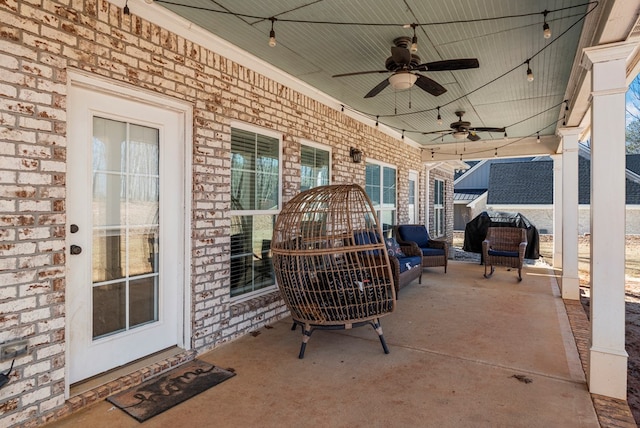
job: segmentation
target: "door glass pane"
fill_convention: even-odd
[[[159,319],[158,309],[159,283],[159,236],[160,232],[159,205],[159,130],[143,126],[98,117],[94,117],[93,123],[94,135],[92,147],[93,161],[93,238],[92,251],[93,295],[93,331],[94,339],[126,330]]]
[[[144,324],[153,321],[157,321],[157,277],[153,276],[130,281],[130,288],[129,317],[131,327]]]
[[[120,228],[115,229],[95,228],[94,226],[92,252],[92,277],[94,283],[122,278],[126,275],[125,264],[125,245],[123,232]]]
[[[93,337],[95,338],[120,331],[126,330],[126,285],[123,281],[117,283],[94,287],[93,290]]]
[[[120,173],[108,172],[101,172],[94,169],[93,180],[93,195],[92,214],[94,226],[117,226],[123,223],[126,213],[124,212],[125,202],[123,198],[124,195],[122,190],[126,185],[126,177]]]

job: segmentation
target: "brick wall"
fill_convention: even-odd
[[[124,16],[120,8],[104,0],[24,1],[10,0],[0,3],[0,134],[0,343],[19,338],[28,340],[28,353],[17,359],[9,384],[0,390],[0,426],[30,426],[46,422],[78,407],[65,405],[65,338],[66,138],[68,117],[66,113],[67,71],[70,67],[192,103],[193,107],[191,273],[192,347],[200,353],[286,316],[286,309],[276,293],[232,306],[229,297],[230,163],[230,130],[232,121],[244,122],[283,134],[283,202],[289,200],[299,189],[300,139],[327,144],[333,148],[332,182],[364,184],[365,165],[351,163],[349,147],[362,149],[364,156],[398,166],[399,195],[406,198],[408,169],[420,170],[420,151],[274,81],[135,15]],[[5,371],[9,364],[0,362],[0,369]]]

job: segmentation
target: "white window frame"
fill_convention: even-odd
[[[332,155],[333,155],[331,146],[330,146],[312,141],[308,140],[301,140],[300,163],[300,167],[302,167],[302,147],[305,146],[313,148],[317,150],[322,150],[328,152],[329,157],[328,158],[329,162],[328,179],[327,185],[332,183]],[[317,187],[317,185],[312,187]]]
[[[382,229],[383,223],[383,212],[393,212],[391,223],[391,227],[397,224],[398,212],[398,171],[396,166],[386,163],[366,158],[365,169],[367,165],[374,165],[381,168],[380,181],[379,185],[380,189],[380,193],[379,198],[380,202],[379,206],[374,205],[380,226]],[[395,189],[395,205],[392,207],[385,207],[383,198],[384,196],[384,169],[386,168],[392,169],[395,173],[395,181],[394,185]],[[365,190],[367,186],[366,179],[366,172],[365,175]]]
[[[229,215],[229,219],[235,216],[278,215],[282,206],[282,185],[283,157],[282,153],[283,149],[283,135],[277,132],[242,122],[231,121],[230,129],[236,129],[257,134],[276,139],[278,140],[278,163],[279,167],[278,176],[278,201],[277,208],[269,210],[230,210]],[[278,288],[274,281],[274,284],[260,289],[248,292],[235,296],[230,296],[230,303],[236,303],[252,299],[258,296],[272,292]],[[229,271],[231,277],[231,265]],[[231,288],[229,288],[229,293],[231,292]]]
[[[446,232],[445,229],[445,181],[440,179],[434,179],[434,191],[433,200],[434,202],[433,207],[434,211],[433,224],[433,237],[436,238],[444,236]]]
[[[413,169],[408,172],[408,183],[414,182],[414,191],[411,195],[409,183],[408,186],[409,199],[413,196],[414,200],[413,208],[413,212],[411,212],[411,206],[407,200],[407,205],[409,209],[409,222],[414,224],[418,224],[419,214],[419,189],[420,185],[419,178],[419,173]],[[413,219],[410,217],[413,216]]]

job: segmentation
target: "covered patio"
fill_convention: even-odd
[[[565,304],[560,296],[555,270],[538,264],[525,266],[523,282],[517,283],[515,272],[500,267],[491,279],[483,279],[481,266],[472,261],[452,261],[447,275],[438,269],[425,269],[421,285],[416,281],[400,291],[397,310],[381,320],[390,353],[385,356],[375,333],[368,327],[343,331],[318,331],[311,337],[304,360],[297,359],[301,330],[292,332],[289,317],[198,357],[223,368],[234,368],[236,376],[145,422],[145,426],[260,426],[482,426],[539,427],[556,426],[588,427],[607,426],[636,426],[624,401],[590,395],[571,325],[580,332],[580,324],[586,324],[586,316],[580,305]],[[136,427],[138,422],[105,400],[50,425],[54,427]]]

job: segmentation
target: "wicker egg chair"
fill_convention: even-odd
[[[301,325],[303,332],[299,358],[303,358],[307,342],[315,329],[346,329],[369,324],[376,330],[385,353],[389,351],[384,339],[379,319],[395,310],[395,291],[390,264],[379,223],[371,202],[361,186],[355,185],[330,185],[310,189],[299,194],[286,204],[278,216],[274,229],[271,245],[273,266],[277,284],[294,322],[292,330]]]

